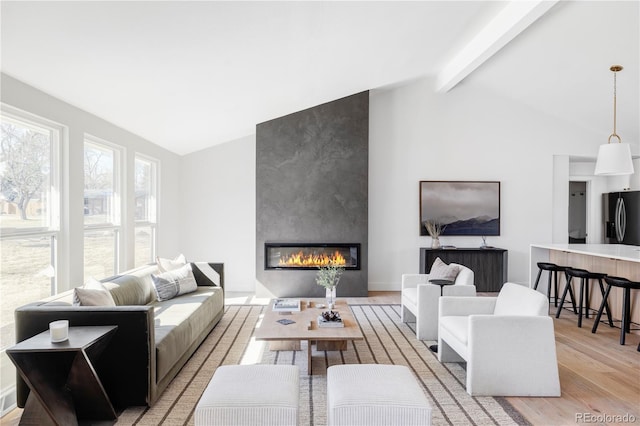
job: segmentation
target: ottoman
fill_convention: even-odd
[[[229,365],[218,367],[198,403],[195,410],[195,425],[226,425],[230,426],[241,425],[252,425],[274,426],[289,425],[294,426],[298,424],[299,372],[297,366],[289,365]]]
[[[370,364],[355,364],[330,366],[327,371],[327,417],[329,426],[379,426],[398,425],[406,426],[431,425],[431,407],[421,387],[409,369],[405,366]]]

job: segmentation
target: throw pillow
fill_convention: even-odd
[[[92,278],[82,287],[74,288],[73,305],[78,306],[116,306],[113,298],[108,289],[100,282]]]
[[[454,264],[450,264],[448,265],[444,262],[438,257],[435,260],[431,268],[429,275],[429,279],[440,279],[454,281],[461,270],[461,266]]]
[[[175,259],[169,259],[157,257],[156,259],[160,272],[166,272],[174,270],[183,267],[187,263],[184,254],[179,254]]]
[[[166,272],[157,275],[153,274],[151,275],[158,301],[164,301],[180,295],[196,291],[197,289],[197,285],[191,269],[191,264],[187,264],[180,268]]]
[[[192,271],[198,286],[220,286],[220,277],[219,273],[212,268],[207,262],[194,262],[196,263],[191,263]]]

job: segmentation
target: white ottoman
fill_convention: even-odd
[[[299,378],[298,366],[290,365],[230,365],[218,367],[198,403],[195,410],[195,425],[223,425],[227,426],[252,425],[275,426],[290,425],[294,426],[298,424]]]
[[[327,384],[328,426],[335,426],[382,426],[397,425],[408,426],[431,425],[431,407],[422,389],[409,369],[405,366],[370,364],[355,364],[330,366],[327,371]]]

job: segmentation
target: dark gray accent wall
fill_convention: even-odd
[[[321,243],[361,243],[361,270],[345,271],[337,290],[338,296],[367,296],[368,244],[368,160],[369,92],[367,91],[256,125],[256,256],[257,294],[279,297],[324,297],[324,289],[315,283],[316,271],[265,270],[264,257],[264,242]]]

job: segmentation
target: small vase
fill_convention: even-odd
[[[438,248],[440,248],[440,242],[439,237],[432,237],[432,243],[431,247],[435,249]]]
[[[332,310],[335,304],[336,296],[336,288],[334,285],[334,287],[326,289],[326,301],[328,310]]]

